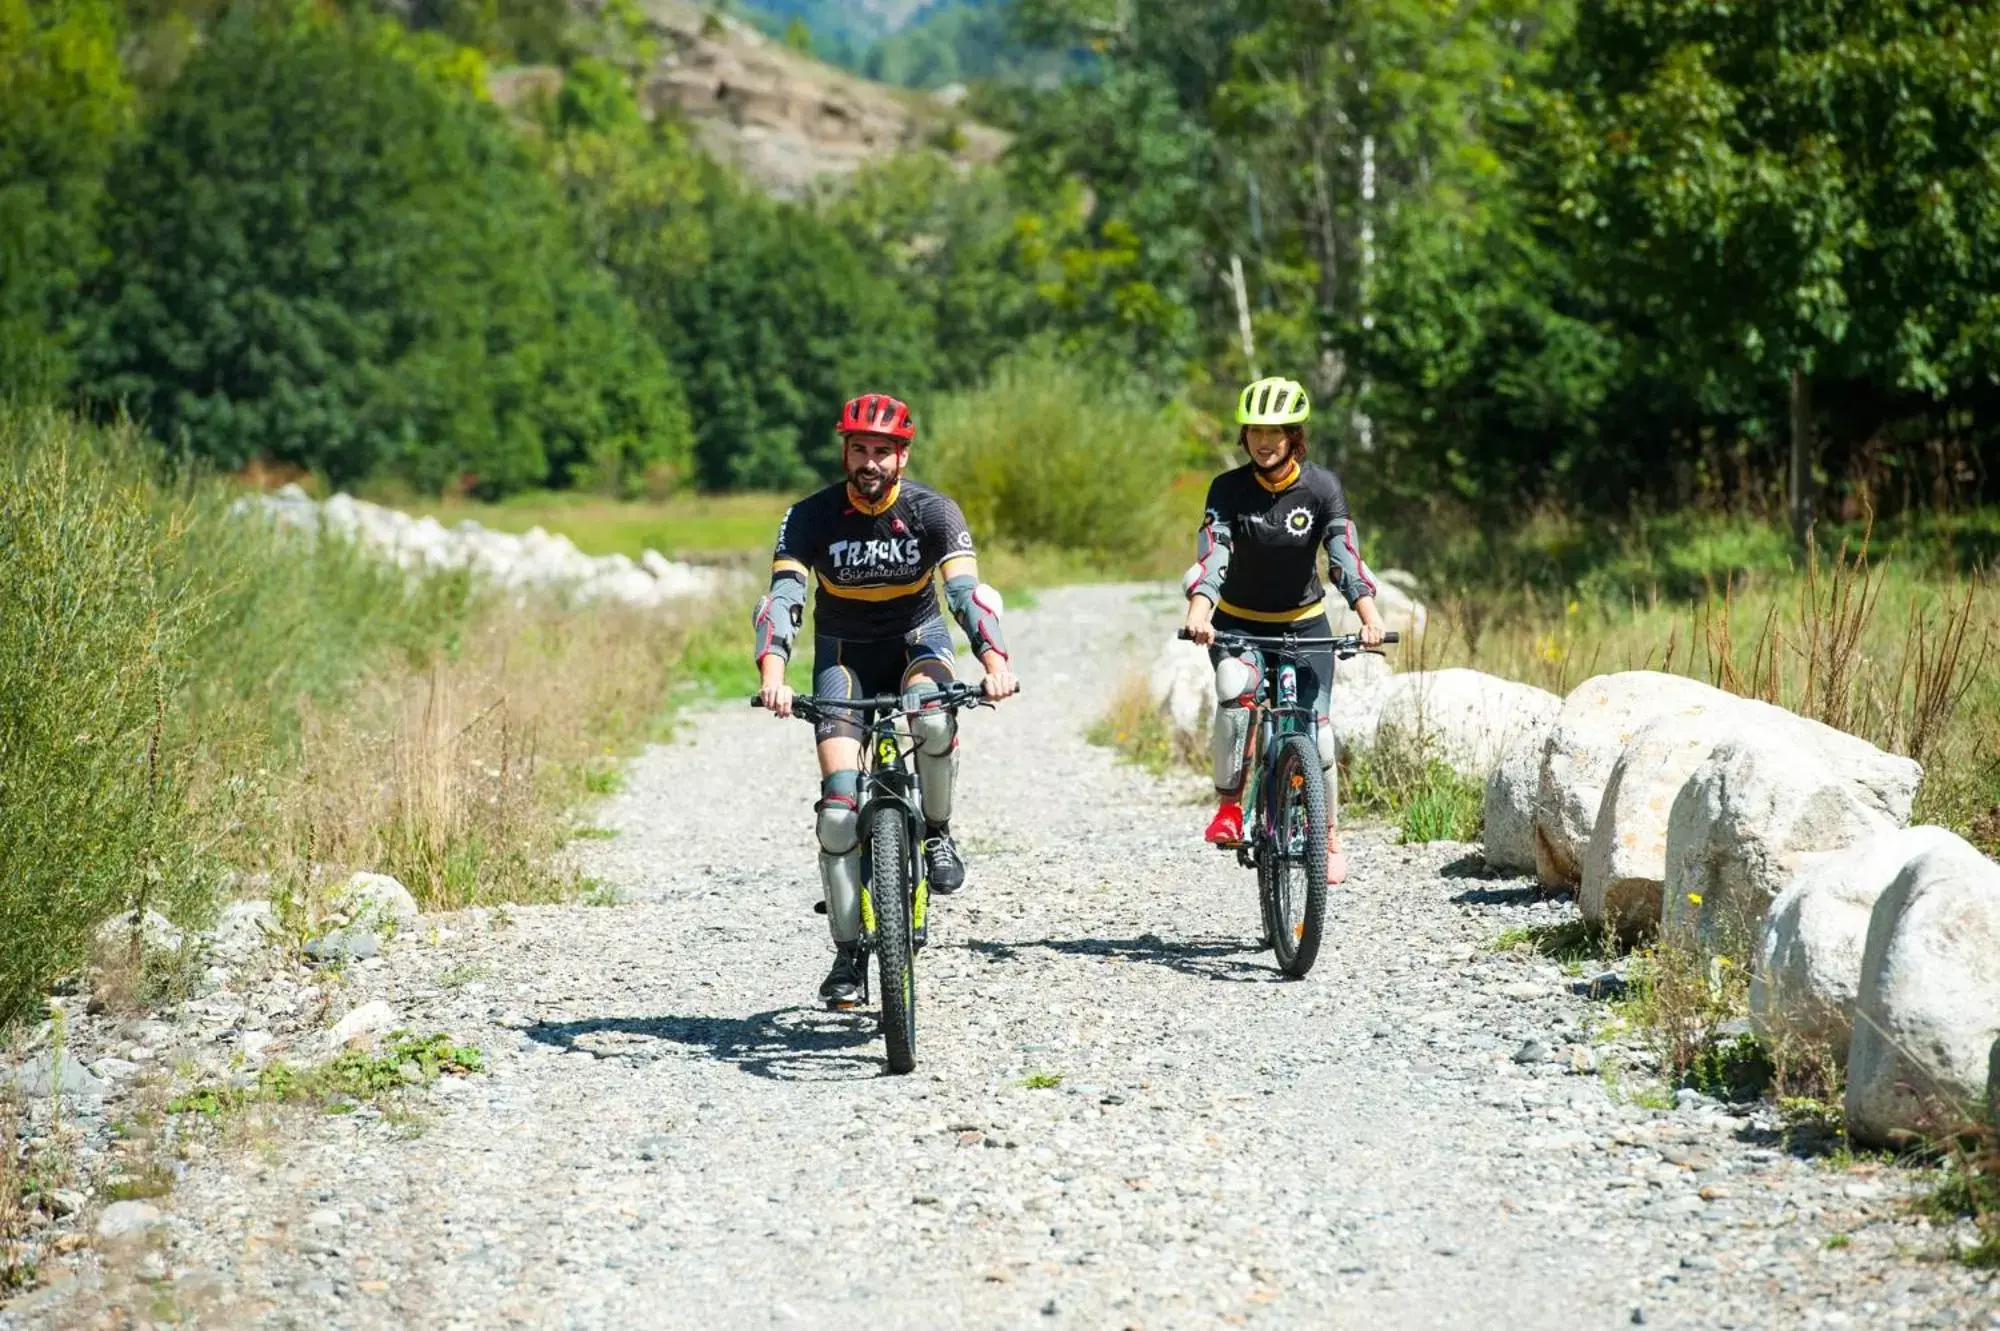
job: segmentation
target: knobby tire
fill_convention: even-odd
[[[1266,908],[1275,956],[1281,971],[1295,978],[1303,978],[1314,964],[1321,943],[1327,892],[1326,874],[1327,802],[1324,771],[1311,738],[1293,733],[1280,741],[1268,791],[1276,843],[1269,848],[1270,882]],[[1295,823],[1302,817],[1304,824],[1303,851],[1295,856],[1289,849]],[[1302,880],[1304,902],[1291,900]]]
[[[916,1001],[914,955],[909,914],[911,887],[904,815],[900,809],[889,805],[872,811],[867,836],[870,859],[870,892],[877,928],[876,951],[881,989],[881,1024],[890,1072],[902,1075],[914,1070],[916,1059]]]

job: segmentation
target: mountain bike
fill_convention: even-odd
[[[1266,658],[1245,756],[1245,839],[1218,848],[1235,851],[1241,866],[1256,870],[1263,927],[1281,971],[1302,979],[1314,964],[1322,939],[1326,894],[1327,789],[1318,747],[1313,698],[1299,698],[1299,671],[1306,648],[1331,648],[1336,659],[1349,659],[1365,650],[1359,635],[1308,638],[1295,635],[1271,637],[1216,632],[1215,645],[1232,654],[1254,649]],[[1399,634],[1387,633],[1383,643],[1400,642]]]
[[[993,706],[981,687],[955,682],[937,689],[914,693],[908,703],[897,693],[854,699],[799,694],[793,698],[794,716],[814,723],[831,713],[856,713],[864,728],[857,813],[861,834],[861,948],[876,957],[881,983],[881,1023],[890,1071],[904,1075],[915,1067],[917,1005],[914,959],[927,938],[929,888],[923,853],[925,829],[918,776],[912,756],[917,745],[904,722],[916,710],[935,706],[953,712],[968,706]],[[868,1000],[863,962],[864,1004]]]

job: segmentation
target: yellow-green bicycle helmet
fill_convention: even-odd
[[[1236,423],[1245,426],[1282,426],[1302,423],[1310,417],[1310,403],[1306,389],[1298,382],[1280,377],[1272,377],[1255,381],[1241,391],[1236,412]]]

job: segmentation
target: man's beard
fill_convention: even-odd
[[[857,493],[873,501],[884,493],[893,482],[885,471],[878,469],[863,470],[858,469],[847,472],[848,483]]]

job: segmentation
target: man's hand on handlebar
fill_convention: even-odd
[[[1018,692],[1020,685],[1012,672],[1007,658],[996,651],[988,651],[980,658],[986,672],[983,690],[988,700],[996,703]]]
[[[763,657],[759,663],[760,679],[759,704],[780,718],[789,718],[793,712],[794,691],[785,681],[785,660],[772,653]]]

